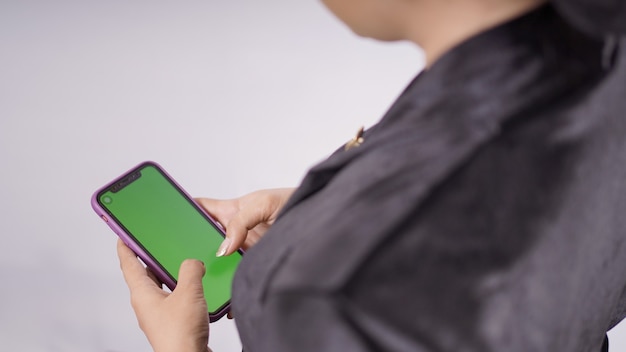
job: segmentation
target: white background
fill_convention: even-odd
[[[0,258],[0,349],[8,351],[149,351],[149,346],[137,326],[115,255],[116,236],[93,213],[88,202],[94,190],[143,159],[159,161],[192,195],[222,198],[234,197],[256,189],[296,185],[308,168],[350,138],[361,125],[369,126],[377,121],[412,77],[424,66],[420,51],[407,44],[383,44],[357,38],[315,1],[274,0],[188,1],[0,0],[0,237],[3,249]],[[233,323],[224,319],[212,326],[211,345],[216,352],[241,350]],[[626,326],[612,332],[612,351],[626,350]]]

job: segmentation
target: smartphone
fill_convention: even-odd
[[[215,254],[225,236],[223,227],[200,207],[164,169],[155,162],[147,161],[138,165],[95,192],[91,201],[92,206],[95,211],[123,241],[169,289],[174,290],[177,280],[179,267],[185,259],[199,259],[206,265],[206,273],[202,281],[206,299],[210,321],[214,322],[226,314],[230,308],[231,286],[235,271],[242,258],[242,251],[218,259]]]

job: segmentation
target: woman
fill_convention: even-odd
[[[357,34],[386,41],[409,40],[423,48],[428,66],[407,88],[380,122],[310,171],[298,189],[260,191],[228,202],[200,198],[199,203],[226,225],[228,236],[217,255],[229,255],[242,245],[249,249],[234,281],[232,307],[245,351],[598,351],[606,347],[605,332],[624,318],[626,307],[626,239],[622,232],[626,225],[626,167],[626,120],[621,117],[626,109],[626,60],[620,55],[619,26],[624,26],[623,4],[563,0],[550,5],[541,0],[325,0],[325,4]],[[178,288],[169,296],[152,281],[130,250],[119,243],[119,257],[140,325],[156,351],[205,351],[208,338],[207,319],[200,279],[205,271],[200,262],[190,260],[181,265]]]

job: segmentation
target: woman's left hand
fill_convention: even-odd
[[[134,252],[127,247],[122,241],[118,240],[117,249],[121,267],[131,295],[131,304],[135,312],[140,327],[148,339],[155,352],[206,352],[211,350],[207,348],[209,333],[209,325],[206,302],[201,281],[205,273],[205,268],[202,262],[195,260],[186,260],[180,267],[177,286],[172,293],[164,292],[154,276],[139,261]]]

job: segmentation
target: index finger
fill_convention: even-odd
[[[141,264],[136,255],[121,239],[118,239],[117,246],[117,251],[121,269],[125,280],[128,286],[131,291],[135,290],[139,287],[144,285],[145,281],[145,277],[149,279],[147,275],[146,270],[142,264]]]
[[[230,220],[238,211],[237,200],[222,200],[207,198],[194,198],[195,201],[208,213],[223,226],[227,224]]]

